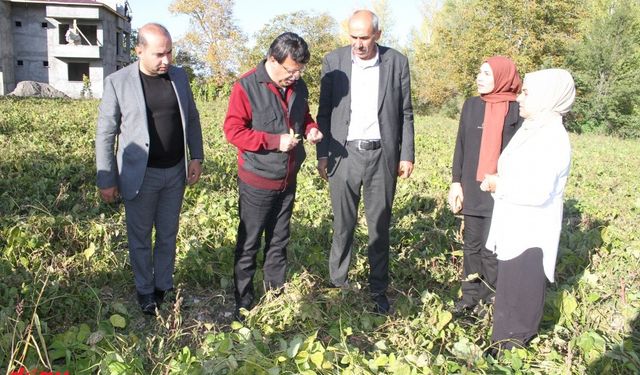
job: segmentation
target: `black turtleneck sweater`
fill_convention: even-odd
[[[182,122],[177,97],[170,80],[168,74],[150,76],[140,72],[145,99],[148,122],[148,129],[150,141],[148,167],[157,168],[169,168],[178,164],[184,156],[184,140]]]

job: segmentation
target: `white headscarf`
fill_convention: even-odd
[[[575,99],[575,86],[574,81],[570,73],[563,69],[546,69],[525,74],[523,87],[527,89],[527,99],[526,106],[527,112],[531,115],[523,123],[523,127],[528,128],[535,128],[543,126],[547,123],[553,123],[562,122],[561,116],[570,111]]]

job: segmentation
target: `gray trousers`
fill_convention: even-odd
[[[382,149],[372,150],[360,150],[350,145],[346,145],[347,155],[343,157],[336,169],[329,179],[330,192],[333,214],[333,233],[332,244],[329,256],[329,269],[331,282],[338,287],[347,283],[349,266],[351,261],[354,232],[357,221],[358,207],[362,191],[369,238],[368,245],[368,257],[370,269],[369,280],[370,294],[377,295],[385,293],[389,283],[389,233],[393,199],[395,191],[396,175],[390,175],[386,168]]]
[[[133,200],[124,200],[130,261],[134,276],[135,285],[138,293],[143,294],[153,293],[154,289],[167,290],[173,287],[173,275],[176,251],[176,240],[179,224],[179,218],[185,186],[185,170],[184,161],[180,161],[176,166],[164,169],[156,168],[147,168],[144,179],[138,194]],[[155,226],[155,242],[152,250],[152,230]]]

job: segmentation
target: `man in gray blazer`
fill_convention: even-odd
[[[173,278],[179,217],[186,182],[191,185],[198,181],[201,173],[201,163],[204,156],[199,115],[194,102],[187,75],[182,69],[172,66],[172,42],[170,34],[161,24],[149,23],[139,29],[136,51],[139,61],[108,76],[105,80],[103,97],[100,103],[96,137],[97,184],[104,202],[111,203],[121,196],[125,207],[129,253],[139,303],[144,314],[154,315],[166,292],[173,289]],[[155,243],[152,251],[151,235],[154,225],[156,230]]]
[[[331,283],[337,287],[345,287],[348,283],[348,272],[359,203],[362,189],[369,236],[368,255],[370,268],[369,285],[376,311],[382,314],[388,314],[391,307],[385,293],[389,283],[389,229],[397,176],[408,178],[412,172],[414,159],[414,136],[413,113],[411,101],[409,64],[406,57],[393,49],[377,45],[381,32],[377,15],[369,11],[361,10],[355,12],[349,20],[349,34],[351,46],[342,47],[328,54],[323,61],[320,100],[317,121],[324,138],[317,146],[318,170],[321,177],[329,181],[331,201],[334,215],[332,244],[329,257],[329,268]]]

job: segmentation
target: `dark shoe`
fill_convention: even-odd
[[[146,315],[156,316],[156,312],[157,306],[155,298],[155,293],[146,294],[142,294],[138,293],[137,298],[138,296],[138,301],[142,311]]]
[[[458,300],[454,305],[452,312],[454,316],[461,316],[466,315],[474,309],[475,305],[471,304],[468,303],[462,300]]]
[[[348,281],[345,281],[343,284],[337,285],[330,281],[326,284],[327,289],[346,290],[350,289],[350,285]]]
[[[380,315],[389,315],[390,311],[390,304],[385,294],[380,294],[372,297],[375,303],[374,312]]]
[[[173,292],[174,290],[175,289],[171,288],[166,290],[155,289],[154,292],[154,296],[156,304],[159,307],[164,301],[165,297]],[[172,305],[175,301],[175,296],[172,295],[168,300]]]
[[[234,320],[240,322],[240,323],[244,323],[246,319],[246,314],[245,316],[241,310],[243,309],[248,311],[250,309],[247,307],[236,307],[234,311],[234,315],[233,316]]]

